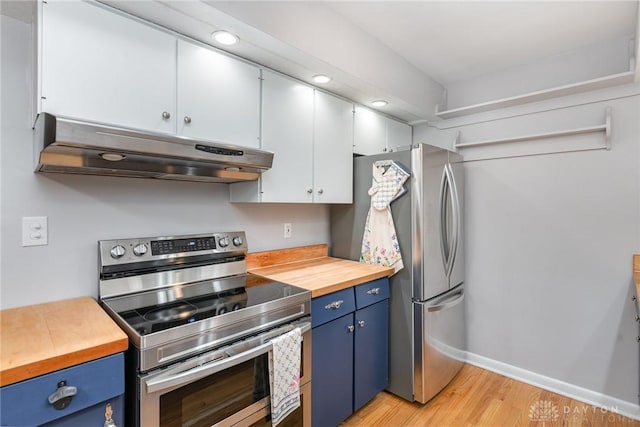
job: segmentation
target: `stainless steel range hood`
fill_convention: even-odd
[[[37,119],[35,129],[36,147],[39,154],[35,171],[82,174],[226,183],[255,180],[272,166],[273,153],[260,150],[186,138],[114,127],[59,117],[43,112]]]

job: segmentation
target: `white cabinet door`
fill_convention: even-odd
[[[176,41],[175,37],[142,23],[87,2],[50,0],[42,4],[41,95],[41,111],[76,118],[134,128],[175,133],[175,123]]]
[[[369,155],[383,153],[386,147],[386,118],[368,109],[358,106],[355,107],[354,138],[354,153],[362,155]]]
[[[319,91],[315,91],[314,103],[315,107],[314,140],[314,202],[321,203],[352,203],[353,134],[353,104]]]
[[[262,117],[262,148],[274,152],[273,167],[261,175],[261,202],[313,202],[313,172],[312,168],[313,156],[313,89],[295,81],[265,70],[263,74],[262,91],[263,104]]]
[[[177,123],[179,135],[244,146],[259,148],[260,123],[260,69],[254,66],[201,46],[182,40],[178,40],[178,112]]]
[[[387,126],[387,143],[386,145],[387,151],[397,151],[398,148],[409,146],[412,144],[412,128],[410,125],[386,118]]]

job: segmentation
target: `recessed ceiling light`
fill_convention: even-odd
[[[320,84],[325,84],[331,81],[331,77],[328,76],[323,74],[317,74],[312,77],[314,82]]]
[[[220,30],[221,31],[216,31],[212,33],[212,37],[219,43],[226,45],[232,45],[238,43],[239,39],[237,36],[226,31]]]
[[[383,107],[387,105],[388,103],[387,101],[383,100],[376,100],[372,102],[371,101],[371,105],[377,107]]]

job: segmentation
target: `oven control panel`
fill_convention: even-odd
[[[246,253],[247,246],[244,232],[226,232],[224,233],[215,233],[183,236],[140,238],[112,240],[103,240],[98,242],[99,248],[100,261],[102,266],[106,265],[123,264],[136,262],[160,260],[169,258],[216,254],[225,255],[239,252]]]

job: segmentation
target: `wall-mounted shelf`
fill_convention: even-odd
[[[460,143],[460,131],[456,135],[453,145],[455,149],[497,144],[550,138],[601,132],[605,132],[605,145],[603,149],[610,150],[611,146],[611,107],[605,108],[605,123],[601,125],[565,130],[535,134],[526,135],[506,138]]]
[[[447,119],[508,107],[560,97],[584,92],[594,90],[601,89],[634,82],[635,75],[635,71],[628,71],[621,73],[571,84],[525,94],[472,105],[449,110],[439,111],[436,109],[435,115],[443,119]]]

